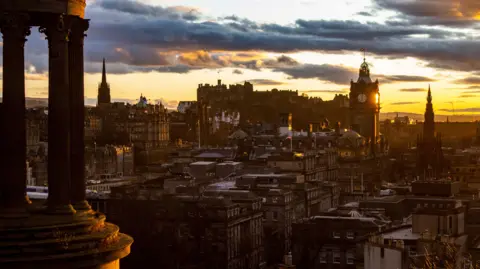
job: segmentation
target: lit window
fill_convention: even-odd
[[[340,253],[335,252],[334,254],[333,252],[333,263],[336,264],[340,264],[340,259],[341,261],[340,257]]]
[[[333,232],[333,238],[340,238],[340,233],[338,232]]]
[[[350,231],[349,230],[346,234],[347,239],[354,239],[354,232]]]
[[[354,264],[354,257],[353,253],[347,253],[346,262],[346,263],[352,265],[350,264]]]
[[[320,255],[320,263],[327,263],[327,253],[325,252],[321,252]]]

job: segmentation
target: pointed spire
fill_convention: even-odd
[[[102,83],[106,83],[107,82],[106,79],[106,69],[105,58],[103,58],[103,62],[102,75]]]
[[[427,102],[430,103],[432,102],[432,97],[431,93],[430,84],[429,85],[427,98]]]

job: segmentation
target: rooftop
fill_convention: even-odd
[[[215,162],[201,161],[196,161],[198,162],[194,162],[189,165],[192,166],[199,165],[203,166],[206,165],[210,165],[215,164]]]
[[[404,227],[391,231],[387,232],[383,234],[382,234],[384,239],[403,240],[417,240],[421,238],[421,234],[417,234],[413,233],[412,228],[413,227]]]

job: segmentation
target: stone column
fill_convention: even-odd
[[[69,17],[52,15],[49,21],[44,25],[40,27],[40,32],[45,34],[48,40],[49,52],[49,77],[48,137],[48,178],[49,194],[47,202],[48,212],[56,214],[71,214],[75,212],[70,203],[70,123],[70,118],[68,53]]]
[[[30,35],[30,28],[28,24],[29,18],[27,14],[6,14],[1,17],[1,31],[3,35],[3,124],[1,127],[1,160],[3,167],[0,178],[0,186],[1,196],[0,206],[1,216],[19,216],[26,215],[26,207],[28,199],[26,197],[26,143],[25,86],[24,45],[26,41],[26,36]]]
[[[86,200],[85,169],[85,153],[84,130],[85,116],[84,93],[84,43],[85,32],[89,26],[89,21],[79,18],[73,18],[69,39],[68,56],[69,65],[70,121],[70,144],[71,156],[70,165],[71,169],[70,188],[71,202],[76,210],[89,210],[91,209]]]

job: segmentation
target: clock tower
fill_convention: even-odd
[[[359,77],[355,83],[352,79],[349,97],[350,103],[350,120],[352,129],[367,139],[371,144],[373,153],[379,136],[379,123],[380,101],[379,85],[378,80],[374,81],[371,80],[369,67],[364,58],[364,60],[359,70]]]

